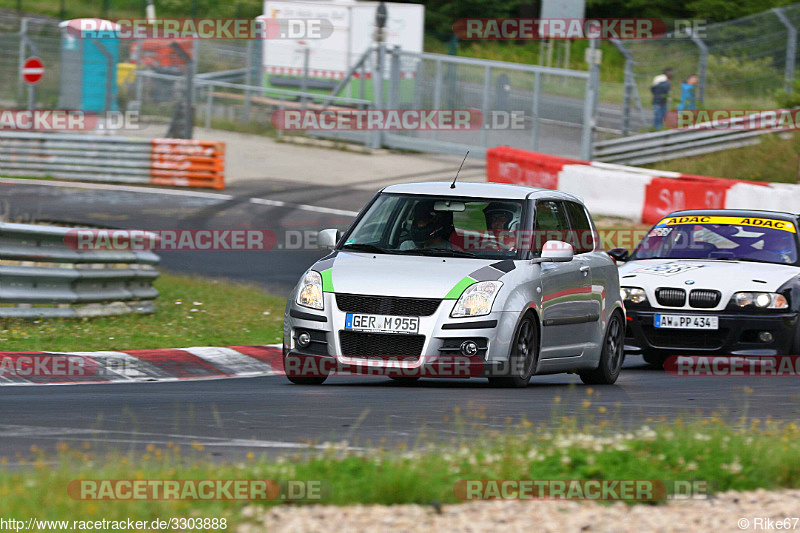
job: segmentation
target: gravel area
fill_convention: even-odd
[[[326,532],[331,531],[364,532],[380,531],[425,532],[439,531],[478,532],[486,531],[537,532],[591,531],[598,532],[709,532],[756,531],[786,529],[785,525],[768,524],[767,519],[775,521],[800,516],[800,490],[775,491],[758,490],[750,492],[726,492],[707,500],[671,501],[664,505],[629,505],[622,503],[603,505],[592,502],[536,501],[490,501],[441,506],[438,512],[434,506],[407,505],[387,506],[280,506],[270,509],[249,506],[242,513],[252,521],[239,526],[238,533],[273,532]],[[788,520],[788,530],[800,530],[800,521]]]

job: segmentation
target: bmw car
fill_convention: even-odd
[[[496,386],[525,387],[533,374],[577,373],[585,383],[610,384],[616,381],[622,364],[625,320],[616,265],[600,247],[591,217],[579,198],[556,191],[504,184],[431,182],[388,186],[375,195],[344,234],[331,228],[318,233],[318,245],[332,250],[305,273],[289,297],[285,315],[283,351],[286,376],[295,384],[320,384],[332,373],[375,373],[408,383],[422,377],[486,377]]]
[[[624,261],[619,269],[627,316],[626,352],[640,352],[648,363],[661,366],[669,355],[748,355],[759,356],[800,354],[800,326],[797,321],[800,310],[800,259],[798,255],[798,215],[770,211],[722,210],[691,210],[671,213],[653,226],[630,256],[624,249],[613,249],[608,252],[619,261]]]

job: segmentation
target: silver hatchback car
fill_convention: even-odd
[[[334,229],[319,231],[317,245],[333,249],[330,254],[315,263],[304,275],[288,299],[285,316],[283,352],[286,375],[295,384],[320,384],[332,373],[382,374],[409,383],[421,377],[486,377],[497,386],[525,387],[533,374],[577,373],[585,384],[613,384],[622,366],[626,318],[615,263],[600,247],[594,224],[580,198],[557,191],[504,184],[431,182],[388,186],[375,195],[344,234]]]

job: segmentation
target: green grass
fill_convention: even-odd
[[[592,389],[586,389],[581,420],[557,417],[560,397],[556,397],[553,423],[536,427],[524,420],[513,426],[509,420],[503,432],[486,429],[486,410],[467,404],[470,416],[465,418],[456,407],[451,421],[457,437],[449,444],[419,444],[411,451],[404,446],[348,451],[344,442],[318,452],[270,459],[249,454],[240,463],[221,463],[195,457],[203,452],[203,446],[150,445],[143,451],[98,456],[89,444],[59,444],[54,458],[34,445],[26,456],[0,459],[0,494],[6,514],[19,519],[123,519],[148,520],[178,517],[226,517],[230,526],[246,521],[241,511],[250,501],[87,501],[71,499],[66,492],[69,482],[76,479],[255,479],[320,481],[326,496],[312,503],[347,504],[458,503],[453,488],[459,479],[647,479],[664,481],[681,480],[707,481],[712,491],[793,488],[800,487],[800,430],[796,424],[754,420],[731,426],[716,418],[699,421],[650,421],[646,425],[620,434],[618,421],[593,419],[606,408],[592,406]],[[275,505],[280,502],[270,501],[255,505]],[[57,458],[58,466],[48,464]],[[1,466],[14,462],[14,468]]]
[[[154,285],[160,293],[155,314],[71,319],[0,319],[0,350],[9,351],[25,350],[74,351],[78,346],[81,351],[174,348],[194,346],[215,346],[268,344],[281,342],[285,299],[269,295],[257,286],[163,273]]]
[[[796,138],[783,138],[778,134],[759,136],[760,144],[697,156],[664,161],[643,166],[656,169],[699,175],[756,181],[792,183],[798,183],[798,173],[799,165],[798,154],[795,150],[799,146]]]

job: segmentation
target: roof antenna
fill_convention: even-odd
[[[469,153],[468,149],[463,160],[456,174],[452,183],[451,184],[450,188],[453,189],[455,188],[455,184],[461,169],[462,169],[464,163]]]

